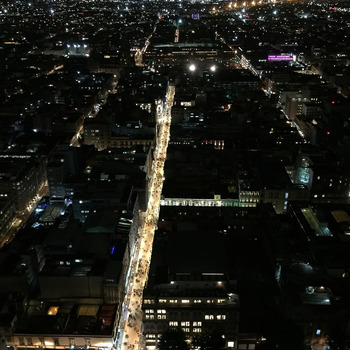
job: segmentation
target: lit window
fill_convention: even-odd
[[[218,315],[216,316],[217,320],[225,320],[226,319],[226,315]]]
[[[214,315],[205,315],[205,319],[208,320],[213,320],[214,319]]]
[[[193,328],[193,333],[200,333],[201,332],[201,328]]]
[[[202,322],[200,321],[196,322],[193,322],[193,326],[195,327],[200,326],[198,327],[202,326]]]
[[[319,329],[316,330],[316,335],[320,335],[321,334],[321,330]]]
[[[186,326],[186,327],[190,326],[190,322],[186,321],[182,322],[181,321],[181,326]]]
[[[165,303],[168,301],[165,299],[159,299],[159,303]]]
[[[182,303],[189,303],[191,301],[189,300],[185,299],[187,300],[181,300]]]
[[[234,346],[234,342],[232,341],[228,341],[228,346],[229,348],[233,348]]]
[[[178,326],[178,322],[176,321],[170,321],[169,324],[169,326],[173,326],[177,327]]]

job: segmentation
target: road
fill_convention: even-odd
[[[80,147],[80,143],[79,140],[82,134],[83,134],[84,124],[84,120],[87,118],[95,118],[99,111],[101,106],[105,104],[108,98],[109,94],[113,94],[115,90],[118,83],[118,80],[115,78],[110,88],[100,100],[100,102],[96,104],[89,114],[86,114],[82,116],[78,123],[78,125],[76,133],[75,133],[70,141],[70,146],[75,147]]]
[[[142,49],[137,49],[137,50],[134,57],[136,67],[137,66],[143,66],[143,55],[146,51],[150,43],[150,40],[155,32],[157,28],[157,25],[159,21],[159,19],[158,19],[155,24],[152,32],[146,39],[145,44]]]
[[[126,350],[136,350],[141,349],[140,338],[142,330],[142,325],[143,317],[142,308],[143,290],[147,282],[152,252],[153,241],[159,215],[160,199],[163,185],[164,175],[164,166],[170,133],[171,115],[171,110],[173,103],[175,91],[175,87],[169,85],[167,90],[166,99],[166,103],[161,116],[158,120],[159,126],[159,131],[157,139],[157,145],[154,154],[154,159],[152,165],[151,177],[149,185],[149,198],[146,212],[141,214],[140,223],[138,234],[139,239],[137,240],[131,262],[132,270],[122,308],[122,313],[118,330],[119,338],[116,345],[117,349]]]

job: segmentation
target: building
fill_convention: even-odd
[[[0,197],[0,236],[3,236],[10,228],[15,219],[15,209],[14,204],[11,200],[6,197]]]
[[[43,156],[13,155],[8,156],[4,155],[0,157],[0,196],[6,196],[13,201],[17,212],[23,212],[26,208],[30,206],[37,195],[39,190],[46,183],[46,157]]]
[[[225,247],[225,235],[208,230],[202,231],[193,230],[194,226],[178,223],[178,232],[166,236],[166,241],[160,240],[155,243],[148,284],[144,294],[143,308],[144,312],[144,335],[147,349],[154,349],[161,334],[168,328],[180,327],[189,339],[207,329],[218,329],[225,337],[226,347],[235,348],[237,344],[239,313],[239,296],[232,291],[233,285],[229,271],[228,260]]]

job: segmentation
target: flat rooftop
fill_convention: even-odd
[[[48,334],[68,334],[105,335],[112,334],[113,328],[113,324],[117,308],[117,304],[78,304],[69,302],[59,303],[61,302],[51,303],[41,303],[38,301],[33,301],[24,316],[18,322],[15,333]]]

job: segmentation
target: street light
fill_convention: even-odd
[[[193,64],[191,64],[189,68],[190,70],[190,71],[194,72],[196,70],[196,66]]]
[[[215,72],[216,70],[216,66],[214,65],[213,64],[210,68],[211,73],[212,72]]]

